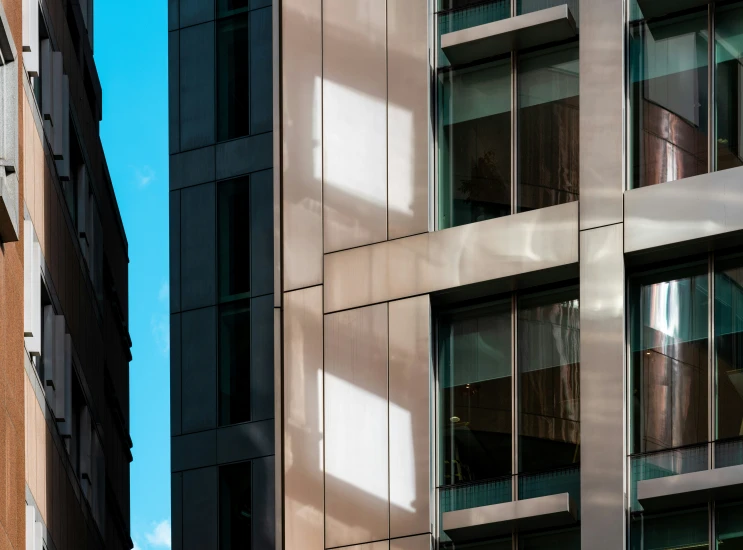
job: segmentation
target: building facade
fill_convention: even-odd
[[[692,0],[275,0],[270,9],[255,1],[192,2],[170,2],[171,65],[171,209],[172,261],[178,265],[174,344],[174,509],[179,507],[176,548],[280,548],[288,550],[632,549],[733,548],[743,544],[743,123],[743,2]],[[256,247],[272,234],[271,290],[272,320],[257,317],[251,300],[249,326],[225,323],[223,286],[254,270]],[[219,206],[220,186],[245,172],[271,168],[272,209],[243,209],[241,254],[223,244],[241,230]],[[265,27],[249,29],[235,68],[221,49],[220,17],[232,12],[266,10]],[[259,141],[252,131],[254,86],[267,86],[271,74],[272,140]],[[271,451],[258,447],[255,395],[272,386]],[[236,456],[222,416],[228,408],[251,450]],[[254,524],[238,532],[233,491],[251,496],[248,510]],[[276,454],[269,469],[256,470],[261,452]],[[256,360],[255,349],[269,338],[274,347]],[[219,503],[206,518],[196,515],[206,504]],[[273,377],[268,378],[264,357],[273,357]],[[251,259],[249,271],[230,254]],[[272,233],[255,219],[272,219]]]
[[[102,95],[93,55],[93,0],[1,0],[0,5],[0,274],[0,411],[0,547],[19,550],[130,549],[129,471],[132,443],[129,433],[129,369],[131,342],[128,329],[128,246],[99,135]]]

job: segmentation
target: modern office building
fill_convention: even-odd
[[[18,550],[129,550],[133,546],[130,536],[129,465],[132,459],[129,431],[129,369],[131,342],[128,329],[128,246],[99,135],[102,94],[93,56],[93,0],[0,0],[0,548]]]
[[[171,244],[173,272],[173,393],[174,547],[181,548],[320,550],[538,549],[635,550],[743,547],[743,3],[690,0],[275,0],[271,8],[256,0],[171,1]]]

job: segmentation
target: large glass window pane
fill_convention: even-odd
[[[219,312],[219,415],[220,425],[233,424],[250,420],[250,315],[249,300],[220,306]]]
[[[245,462],[219,467],[219,546],[220,550],[250,550],[252,546],[251,534],[252,520],[251,462]]]
[[[509,215],[511,208],[511,81],[510,60],[506,59],[466,69],[441,71],[439,75],[439,225],[441,229]]]
[[[439,541],[442,543],[440,547],[444,550],[512,550],[512,540],[510,536],[508,538],[487,540],[470,543],[459,543],[455,544],[451,542],[447,542]]]
[[[717,386],[716,411],[717,439],[728,439],[743,436],[743,258],[718,261],[715,277],[715,345]]]
[[[641,187],[707,173],[708,152],[708,41],[706,9],[694,14],[648,22],[640,20],[630,25],[630,102],[631,111],[630,130],[631,180],[633,187]]]
[[[716,169],[721,170],[743,166],[743,125],[741,119],[743,115],[743,68],[741,61],[743,54],[743,2],[717,8],[715,16],[716,90],[716,131],[717,154]]]
[[[580,407],[579,364],[580,334],[578,292],[576,288],[564,291],[545,293],[520,299],[518,312],[517,347],[519,402],[519,473],[543,472],[577,464],[580,458]]]
[[[217,77],[218,139],[222,141],[244,136],[250,134],[249,119],[250,104],[249,99],[250,78],[248,58],[249,46],[248,32],[249,24],[249,13],[244,13],[224,20],[218,21],[217,26],[217,62],[218,66]]]
[[[517,11],[519,15],[567,4],[576,22],[579,20],[579,0],[517,0]]]
[[[631,519],[630,550],[703,550],[709,548],[708,512],[706,508],[698,510],[685,511],[659,515],[638,515]]]
[[[716,548],[719,550],[743,550],[743,504],[739,503],[733,503],[735,504],[717,505],[716,512]]]
[[[707,396],[708,380],[708,281],[706,263],[672,272],[665,271],[632,280],[631,297],[631,452],[638,453],[674,448],[706,442],[708,434]]]
[[[519,536],[519,550],[580,550],[581,546],[580,539],[580,529],[572,529],[556,532],[550,532],[528,535],[528,534]]]
[[[570,202],[578,199],[579,181],[579,52],[577,43],[570,44],[526,54],[519,57],[518,68],[519,116],[519,167],[518,208],[519,212]]]
[[[218,219],[219,273],[219,286],[221,299],[247,294],[250,290],[250,186],[248,176],[238,179],[220,182],[218,188],[219,215]]]
[[[441,35],[452,32],[504,19],[510,17],[511,4],[509,0],[495,0],[487,3],[480,0],[439,0],[437,21],[438,29],[438,67],[444,67],[450,64],[440,47]]]
[[[511,301],[476,309],[452,312],[441,317],[439,324],[439,357],[440,417],[439,421],[441,485],[465,484],[490,480],[511,474],[512,439],[511,392]],[[493,498],[500,498],[495,495],[481,495],[484,501]],[[494,482],[493,491],[499,491],[502,485]]]
[[[250,4],[251,0],[218,0],[218,8],[217,13],[218,17],[224,17],[247,11],[250,9]]]

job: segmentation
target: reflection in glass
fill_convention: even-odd
[[[734,504],[717,505],[716,510],[716,548],[719,550],[743,550],[743,523],[741,519],[743,516],[743,504],[739,503],[732,503]]]
[[[733,466],[743,465],[743,438],[737,438],[732,440],[717,441],[714,447],[715,455],[715,468],[723,468]]]
[[[441,318],[438,328],[439,332],[440,442],[441,455],[440,459],[441,485],[452,485],[493,479],[511,474],[512,425],[511,406],[511,316],[510,301],[482,308],[453,312]]]
[[[567,467],[531,474],[520,474],[518,477],[518,493],[519,499],[527,499],[563,493],[569,493],[573,501],[576,505],[576,510],[580,515],[580,466],[576,464],[575,466]]]
[[[440,229],[509,215],[511,207],[511,149],[510,128],[511,92],[510,59],[459,70],[443,71],[439,73],[439,144],[440,196],[439,201]]]
[[[703,550],[709,548],[708,514],[707,508],[703,509],[656,515],[643,514],[632,518],[630,532],[630,550],[676,550],[686,549]]]
[[[224,298],[248,293],[250,289],[250,188],[248,177],[235,179],[218,183],[218,198],[219,206],[218,229],[219,283],[220,297]]]
[[[250,420],[250,317],[249,300],[219,306],[219,415],[220,425],[228,425]]]
[[[556,469],[578,463],[580,458],[580,406],[579,364],[580,333],[578,293],[576,289],[525,297],[519,301],[517,339],[519,410],[519,471],[528,473]]]
[[[218,0],[218,17],[228,16],[247,11],[250,9],[250,4],[251,0]]]
[[[520,56],[518,65],[519,137],[519,165],[518,212],[525,211],[574,201],[578,199],[579,179],[579,54],[577,42]]]
[[[743,2],[731,5],[718,7],[715,13],[715,46],[716,64],[715,68],[716,88],[716,155],[716,169],[721,170],[743,166],[743,125],[741,119],[743,115],[743,68],[740,63],[743,56]]]
[[[727,439],[743,436],[743,258],[718,261],[715,276],[715,346],[717,387],[716,391],[717,439]]]
[[[440,497],[440,509],[442,513],[452,511],[507,502],[512,501],[512,480],[510,476],[487,481],[477,481],[469,483],[462,483],[441,487],[439,491]]]
[[[467,543],[459,543],[455,544],[451,542],[444,543],[439,546],[443,550],[512,550],[512,541],[510,537]]]
[[[650,22],[638,21],[630,26],[630,92],[631,180],[634,188],[686,178],[708,172],[708,46],[706,9],[690,15]]]
[[[519,535],[519,550],[580,550],[581,546],[580,529],[570,529],[556,532],[550,532],[528,535]]]
[[[510,17],[510,0],[496,0],[484,3],[480,0],[439,0],[438,5],[439,14],[438,19],[438,66],[443,67],[451,65],[440,47],[442,35],[448,33],[504,19]]]
[[[680,271],[657,273],[634,281],[631,291],[631,382],[632,392],[631,415],[631,453],[641,453],[707,442],[708,432],[707,397],[708,380],[708,282],[706,265],[700,265]]]
[[[249,99],[250,79],[248,59],[249,45],[249,12],[217,22],[217,98],[218,120],[218,140],[222,141],[245,136],[250,133],[249,120]]]
[[[250,550],[252,546],[252,505],[251,482],[251,462],[245,462],[226,466],[219,467],[219,544],[220,550]]]

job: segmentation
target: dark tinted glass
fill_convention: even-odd
[[[442,316],[439,326],[439,359],[440,411],[441,485],[448,485],[487,480],[511,474],[511,423],[511,316],[510,301],[502,304]]]
[[[580,550],[581,546],[580,541],[580,529],[572,529],[564,531],[542,533],[530,535],[521,535],[519,538],[519,550]]]
[[[630,550],[659,550],[684,549],[703,550],[709,548],[708,512],[706,508],[699,510],[678,512],[660,515],[641,515],[633,517],[631,521],[630,538]]]
[[[739,550],[743,549],[743,503],[733,503],[735,504],[718,505],[716,509],[716,530],[717,548],[720,550]]]
[[[218,0],[218,12],[217,10],[218,17],[223,17],[246,11],[250,9],[251,0]]]
[[[655,451],[706,442],[708,431],[707,397],[708,379],[708,280],[706,264],[675,271],[666,271],[633,281],[631,300],[631,379],[632,453]]]
[[[246,177],[222,182],[218,184],[219,205],[219,216],[218,220],[219,234],[219,280],[220,294],[222,298],[248,293],[250,289],[250,189],[249,178]]]
[[[218,22],[218,44],[217,59],[218,69],[217,73],[218,85],[218,139],[222,141],[248,135],[250,131],[249,120],[250,109],[249,34],[249,13],[244,13]]]
[[[219,397],[220,425],[233,424],[250,420],[250,317],[249,300],[220,306],[219,343]]]
[[[518,68],[519,116],[519,167],[518,212],[525,211],[574,201],[578,199],[579,183],[579,60],[578,43],[566,45],[523,55],[519,58]]]
[[[717,169],[722,170],[743,165],[743,125],[740,120],[743,115],[743,71],[741,67],[741,52],[743,52],[743,2],[716,8],[715,22],[716,84],[716,117]]]
[[[252,470],[250,461],[219,467],[219,546],[220,550],[250,550],[252,546],[252,501],[251,482]]]

